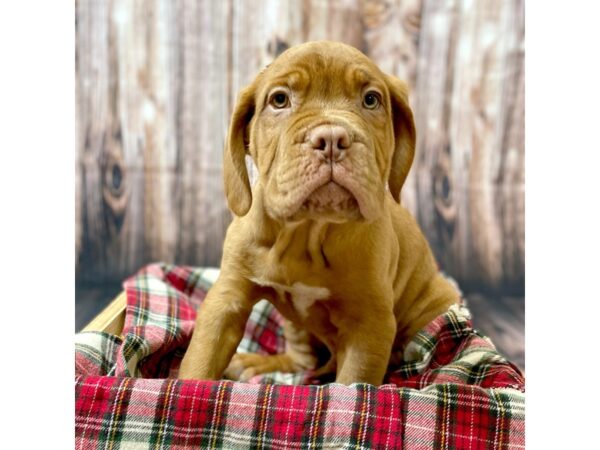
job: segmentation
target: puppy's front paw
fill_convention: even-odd
[[[236,353],[224,373],[225,377],[231,379],[245,382],[249,380],[253,377],[260,374],[279,371],[284,372],[296,372],[297,368],[289,356],[285,354],[271,355],[262,355],[254,353]]]

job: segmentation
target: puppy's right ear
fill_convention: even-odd
[[[249,211],[252,201],[251,189],[245,160],[245,156],[248,152],[248,127],[255,110],[254,91],[254,86],[250,85],[240,92],[233,114],[225,146],[223,161],[225,192],[229,208],[238,216],[244,216]]]

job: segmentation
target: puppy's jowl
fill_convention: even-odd
[[[399,204],[401,189],[414,158],[415,130],[405,83],[381,72],[373,62],[358,50],[340,43],[314,42],[291,48],[282,54],[240,93],[231,121],[224,157],[225,193],[235,217],[226,234],[220,275],[200,308],[194,333],[180,370],[181,379],[217,379],[225,375],[242,381],[263,372],[315,369],[318,374],[336,373],[336,382],[382,384],[389,363],[397,363],[404,346],[418,330],[459,300],[456,290],[440,275],[427,242],[409,212]],[[286,352],[281,355],[234,354],[253,305],[264,297],[274,304],[285,319]],[[260,173],[256,185],[251,189],[245,163],[247,153],[252,157]]]

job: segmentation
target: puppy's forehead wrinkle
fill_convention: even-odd
[[[346,95],[351,96],[361,92],[366,86],[371,86],[380,90],[384,95],[386,91],[384,88],[385,84],[382,80],[382,76],[370,71],[361,65],[351,65],[346,68],[343,86],[346,92]]]
[[[278,86],[286,86],[293,90],[300,91],[308,89],[311,83],[311,78],[308,71],[301,67],[295,67],[295,68],[277,76],[270,80],[266,90],[270,90]]]
[[[270,85],[288,85],[292,90],[305,91],[312,90],[311,94],[322,98],[342,94],[349,97],[356,95],[366,84],[375,83],[380,89],[384,90],[383,74],[367,57],[357,51],[347,58],[340,58],[339,54],[330,52],[326,54],[312,50],[289,55],[275,61],[266,73],[270,75]],[[338,83],[341,78],[345,83]],[[290,70],[289,66],[293,66],[294,70]]]

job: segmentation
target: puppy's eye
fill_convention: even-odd
[[[269,102],[273,107],[277,109],[281,109],[289,107],[289,103],[290,104],[288,95],[284,92],[278,91],[280,92],[275,92],[271,97]]]
[[[380,100],[378,92],[370,91],[364,95],[363,100],[363,106],[368,109],[373,109],[377,108],[380,104]]]

